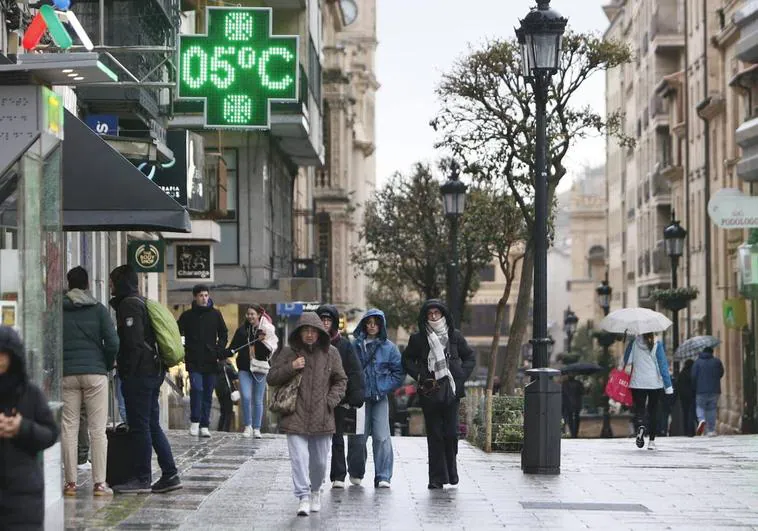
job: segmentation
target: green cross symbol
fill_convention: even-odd
[[[205,104],[205,127],[245,129],[250,128],[270,129],[270,102],[275,101],[298,101],[299,69],[299,36],[272,35],[272,8],[242,8],[208,7],[206,13],[206,35],[179,35],[179,48],[178,98],[183,99],[203,100]]]

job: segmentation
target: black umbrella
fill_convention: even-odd
[[[590,375],[604,370],[599,364],[588,362],[576,362],[578,363],[573,363],[566,366],[561,369],[562,374],[586,375]]]

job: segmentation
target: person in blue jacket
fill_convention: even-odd
[[[696,402],[696,413],[698,418],[697,435],[702,435],[705,430],[707,435],[712,436],[716,434],[717,413],[718,403],[721,392],[720,380],[724,375],[724,367],[721,361],[713,355],[713,348],[707,347],[701,352],[692,369],[692,379],[694,386]]]
[[[644,436],[648,434],[649,438],[648,450],[656,450],[655,439],[657,422],[658,406],[662,396],[662,391],[669,395],[674,393],[667,359],[662,341],[656,341],[654,333],[647,333],[637,337],[628,343],[624,355],[624,368],[628,364],[632,365],[631,377],[629,386],[631,390],[634,404],[634,422],[636,433],[636,444],[639,449],[645,446]],[[645,423],[645,414],[647,410],[647,423]]]
[[[365,473],[367,454],[366,444],[368,436],[372,437],[375,474],[374,481],[375,488],[390,488],[393,469],[393,454],[389,421],[389,395],[403,383],[404,373],[400,352],[394,343],[387,338],[386,318],[383,312],[377,309],[370,309],[363,317],[354,332],[353,347],[361,363],[365,395],[365,427],[363,435],[348,435],[348,473],[352,485],[360,485]]]

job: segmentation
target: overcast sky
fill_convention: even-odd
[[[377,181],[379,186],[395,171],[407,172],[415,161],[433,161],[440,155],[432,147],[437,138],[428,124],[438,110],[438,103],[434,92],[442,74],[468,49],[469,43],[475,47],[491,38],[511,37],[520,20],[537,1],[531,0],[395,0],[377,0],[378,24],[377,77],[382,86],[377,95]],[[601,8],[609,0],[553,0],[551,6],[569,19],[569,25],[577,31],[605,31],[608,22]],[[568,161],[570,172],[579,171],[585,165],[603,164],[605,160],[603,139],[593,139],[577,145]],[[600,74],[587,82],[576,104],[592,103],[600,113],[604,111],[604,77]]]

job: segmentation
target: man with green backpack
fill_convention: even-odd
[[[111,306],[116,310],[117,327],[120,343],[117,359],[118,372],[121,379],[131,440],[131,455],[123,457],[132,461],[133,478],[119,485],[111,486],[116,494],[138,494],[163,493],[182,488],[170,445],[159,423],[159,393],[167,368],[182,360],[177,348],[181,351],[181,339],[173,317],[167,309],[158,303],[141,297],[139,293],[137,274],[130,265],[121,265],[110,273]],[[161,479],[151,485],[152,472],[151,468],[152,450],[155,450],[162,473]]]

